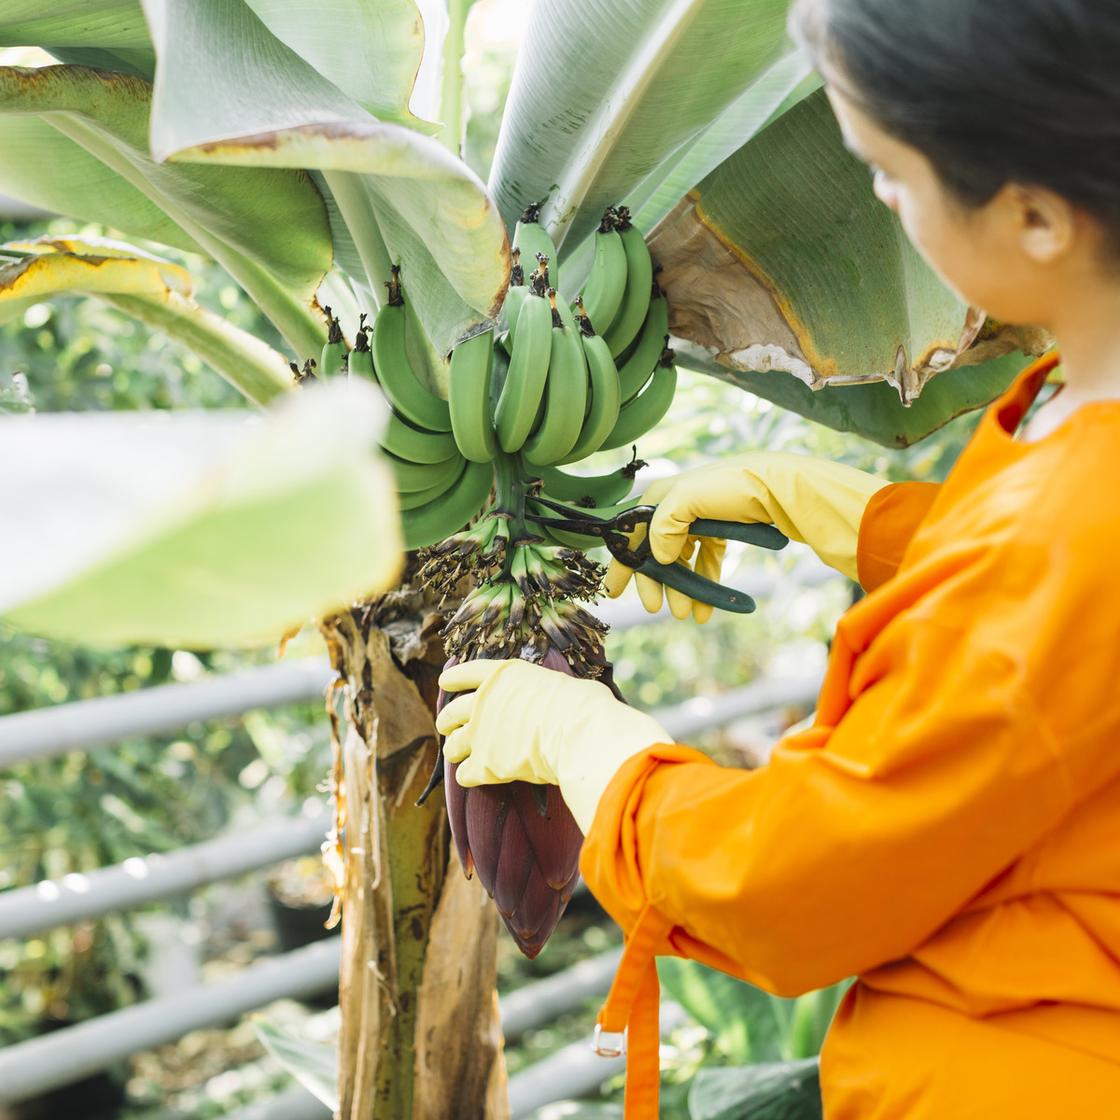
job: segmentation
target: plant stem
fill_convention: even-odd
[[[442,131],[439,136],[445,147],[457,155],[461,154],[463,130],[463,83],[462,60],[464,51],[465,25],[470,3],[466,0],[448,0],[449,27],[444,41],[441,110]]]
[[[385,284],[390,278],[390,258],[369,200],[359,176],[349,172],[325,171],[323,175],[357,249],[376,309],[380,307],[384,298]]]
[[[514,541],[534,534],[525,519],[526,493],[525,480],[521,472],[519,457],[514,454],[499,453],[494,463],[496,484],[495,513],[510,518],[510,540]]]

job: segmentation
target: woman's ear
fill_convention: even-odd
[[[1012,223],[1014,235],[1025,255],[1037,265],[1050,265],[1065,257],[1072,249],[1077,237],[1078,223],[1075,209],[1069,201],[1051,190],[1008,183],[997,197],[997,204],[1005,209],[1008,220]]]

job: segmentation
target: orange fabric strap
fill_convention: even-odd
[[[626,1036],[627,1072],[624,1112],[624,1120],[657,1120],[659,1109],[660,990],[655,960],[656,948],[662,944],[673,925],[647,903],[629,936],[611,989],[598,1017],[600,1032]]]

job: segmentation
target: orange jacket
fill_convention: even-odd
[[[599,1022],[605,1032],[629,1028],[628,1120],[657,1115],[656,953],[688,956],[788,997],[856,975],[821,1053],[821,1082],[827,1120],[1041,1120],[1120,1116],[1120,579],[1116,570],[1120,549],[1120,401],[1087,404],[1040,442],[1016,442],[1015,429],[1057,358],[1035,362],[989,410],[945,483],[892,485],[874,496],[861,523],[859,567],[868,595],[840,619],[813,726],[780,741],[766,767],[729,772],[685,745],[659,745],[628,761],[607,789],[584,849],[581,868],[592,890],[628,934],[626,954]]]

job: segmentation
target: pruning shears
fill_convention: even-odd
[[[681,563],[663,564],[653,558],[649,544],[648,527],[656,508],[651,505],[636,505],[607,520],[540,497],[535,502],[561,515],[556,517],[533,516],[534,521],[548,527],[601,539],[612,557],[627,567],[664,585],[679,591],[693,599],[733,613],[747,614],[756,610],[756,602],[746,593],[702,576]],[[748,523],[701,518],[690,524],[689,534],[698,537],[714,537],[742,542],[775,551],[784,548],[789,542],[788,538],[772,524]],[[648,530],[640,543],[631,548],[630,535],[643,524]]]

